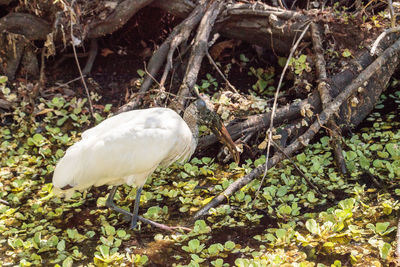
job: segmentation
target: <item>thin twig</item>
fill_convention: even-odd
[[[43,47],[41,53],[41,62],[40,75],[39,82],[40,88],[44,88],[45,82],[45,53],[46,47]]]
[[[288,9],[288,7],[286,5],[285,1],[279,0],[278,1],[278,2],[281,8],[284,9]]]
[[[85,81],[84,75],[83,74],[81,70],[77,56],[75,56],[75,60],[77,65],[80,76],[81,79],[85,89],[85,91],[87,95],[89,106],[90,112],[93,118],[94,118],[94,112],[92,102],[90,95],[89,90]],[[75,46],[76,45],[72,44],[72,48],[73,48],[74,55],[76,55],[76,51]]]
[[[10,203],[2,199],[0,199],[0,203],[6,205],[10,206]]]
[[[400,264],[400,219],[399,217],[397,226],[396,243],[397,243],[396,248],[396,259],[397,263],[396,267],[397,266]]]
[[[237,89],[232,85],[222,72],[217,65],[207,50],[206,54],[210,62],[214,67],[230,88],[236,93],[238,93]]]
[[[93,119],[94,117],[94,112],[92,102],[90,95],[89,90],[86,84],[84,76],[81,69],[77,55],[77,54],[74,41],[76,38],[73,34],[73,18],[72,16],[73,12],[72,7],[68,7],[70,10],[70,26],[71,38],[71,42],[73,50],[74,56],[79,73],[84,87],[87,95],[89,106],[90,112],[92,116]]]
[[[274,146],[277,149],[291,162],[299,174],[304,178],[308,185],[314,189],[321,198],[322,196],[322,194],[319,188],[311,182],[308,178],[301,170],[288,154],[274,141],[272,139],[271,142]]]
[[[266,162],[268,162],[269,157],[270,153],[270,149],[272,137],[272,132],[275,113],[276,113],[277,103],[278,98],[280,89],[282,85],[283,79],[284,76],[289,65],[290,61],[293,56],[293,55],[308,29],[310,25],[310,21],[305,28],[292,48],[283,70],[275,93],[273,105],[272,109],[271,114],[270,126],[267,132],[268,132],[268,140],[267,149]],[[265,168],[262,179],[261,180],[260,185],[256,192],[254,200],[256,199],[261,188],[267,173],[268,169],[268,164],[265,164]]]
[[[80,77],[78,77],[69,81],[65,83],[55,83],[56,85],[60,87],[64,87],[71,83],[72,83],[81,79],[82,79],[81,75]],[[86,75],[82,75],[85,77],[86,77]]]
[[[160,80],[160,87],[164,87],[167,77],[169,73],[173,66],[173,57],[175,50],[177,50],[180,44],[181,44],[188,39],[193,28],[199,22],[201,18],[200,16],[203,12],[205,5],[201,5],[194,9],[193,11],[187,18],[184,22],[177,26],[166,41],[170,42],[169,43],[169,49],[168,53],[166,57],[166,62],[163,74]],[[195,24],[190,22],[196,22]]]
[[[144,70],[147,75],[157,84],[160,89],[158,90],[163,91],[165,91],[163,86],[161,86],[161,85],[153,76],[147,69],[147,67],[146,62],[142,62],[144,63]]]

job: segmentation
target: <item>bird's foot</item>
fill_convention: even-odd
[[[192,231],[192,229],[187,227],[177,226],[168,226],[164,224],[158,223],[140,216],[138,216],[138,220],[139,220],[144,223],[149,224],[154,227],[162,229],[167,231],[174,232],[178,230],[188,231],[188,232]],[[132,228],[130,229],[133,229],[136,225]]]

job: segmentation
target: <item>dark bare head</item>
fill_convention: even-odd
[[[236,163],[238,163],[240,159],[239,154],[234,143],[229,134],[218,114],[208,108],[206,103],[203,99],[199,98],[188,107],[185,111],[183,118],[188,125],[196,139],[198,138],[198,129],[197,125],[201,124],[207,126],[217,137],[221,142],[227,146],[232,156]]]

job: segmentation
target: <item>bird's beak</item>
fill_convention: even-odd
[[[224,126],[222,122],[219,118],[215,120],[211,127],[211,131],[215,134],[220,141],[227,146],[234,160],[237,164],[239,164],[240,158],[239,152],[237,151],[236,146],[231,137],[225,126]]]

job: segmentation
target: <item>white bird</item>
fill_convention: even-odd
[[[183,119],[174,111],[168,108],[152,108],[125,112],[107,119],[96,126],[82,133],[82,139],[67,149],[66,153],[56,166],[53,177],[54,193],[70,198],[76,190],[82,191],[92,186],[114,185],[106,202],[107,207],[131,217],[131,229],[135,228],[138,219],[146,223],[169,230],[169,227],[154,222],[138,216],[138,210],[142,188],[148,178],[158,166],[166,167],[176,161],[183,162],[189,159],[194,152],[197,145],[198,135],[198,122],[206,125],[226,144],[235,160],[239,159],[238,153],[232,140],[217,114],[209,110],[203,100],[198,99],[185,110]],[[118,185],[124,184],[137,186],[137,191],[133,214],[114,205],[113,199]]]

